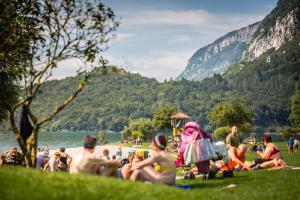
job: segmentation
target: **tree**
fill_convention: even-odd
[[[300,83],[298,80],[295,85],[295,93],[293,97],[292,95],[292,99],[291,112],[289,116],[289,119],[292,125],[292,127],[299,128],[300,128]]]
[[[127,134],[130,132],[131,133],[131,137],[135,138],[139,136],[145,138],[143,139],[150,138],[154,135],[155,131],[155,129],[153,125],[151,120],[149,119],[141,118],[137,118],[139,119],[134,119],[129,122],[128,128],[124,129],[125,130],[121,131]]]
[[[175,114],[177,110],[175,107],[167,105],[167,106],[162,107],[161,109],[155,112],[154,111],[153,118],[153,124],[155,128],[159,130],[170,129],[172,128],[171,123],[171,116]]]
[[[295,128],[287,127],[289,128],[285,128],[281,131],[280,135],[281,134],[283,138],[287,140],[291,137],[295,137],[296,133],[300,132],[300,129],[299,128]]]
[[[107,61],[101,58],[99,54],[107,48],[107,43],[113,36],[112,32],[115,31],[119,24],[115,19],[114,13],[111,9],[100,3],[90,0],[58,0],[54,1],[44,0],[28,1],[16,0],[16,7],[24,7],[25,11],[17,15],[22,17],[20,29],[17,33],[19,37],[23,37],[28,43],[28,48],[25,49],[25,57],[20,52],[15,53],[23,59],[15,66],[11,66],[15,70],[20,69],[20,78],[18,84],[23,89],[18,102],[8,107],[8,119],[13,132],[25,157],[26,165],[31,167],[35,165],[37,150],[38,133],[43,124],[51,120],[78,96],[88,82],[88,78],[92,75],[96,66],[100,66],[102,70],[97,70],[97,75],[102,76],[111,70],[117,72],[115,68],[111,69],[107,67]],[[37,97],[43,83],[51,77],[53,69],[58,67],[59,62],[68,59],[81,59],[83,66],[77,71],[81,78],[78,82],[78,85],[72,94],[59,104],[53,110],[41,117],[32,109],[32,103]],[[15,115],[20,107],[26,108],[25,115],[29,118],[27,124],[30,123],[32,128],[26,137],[21,133],[17,125]],[[30,35],[24,34],[28,32],[32,33]],[[27,19],[30,26],[27,26]],[[10,60],[14,61],[14,57]],[[9,59],[6,63],[10,63]]]
[[[246,104],[245,100],[241,99],[232,99],[218,104],[214,107],[213,107],[211,112],[208,113],[208,118],[210,122],[220,127],[229,126],[229,127],[234,126],[238,126],[241,131],[247,131],[251,129],[252,125],[252,118],[254,117],[254,113],[251,107]]]
[[[34,41],[36,36],[35,29],[36,21],[28,16],[34,15],[35,9],[30,6],[29,0],[24,0],[22,5],[17,5],[21,2],[18,0],[0,0],[0,41],[1,39],[0,48],[0,122],[7,118],[7,111],[18,99],[18,93],[21,89],[17,83],[17,81],[21,79],[20,74],[22,72],[22,68],[20,66],[24,59],[30,59],[31,55],[30,50],[30,42]]]
[[[104,131],[99,131],[97,135],[99,143],[102,144],[106,144],[107,139],[106,141],[106,135]]]
[[[220,127],[214,130],[213,135],[214,137],[219,138],[225,139],[226,137],[231,131],[230,127],[226,126],[227,127]]]

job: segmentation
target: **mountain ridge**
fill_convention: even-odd
[[[189,60],[186,68],[175,80],[179,80],[183,78],[190,80],[201,80],[207,77],[211,76],[215,73],[221,74],[224,73],[229,65],[234,63],[235,61],[241,57],[242,53],[245,49],[247,44],[250,40],[252,35],[259,26],[260,22],[255,23],[241,28],[237,30],[232,31],[221,37],[217,39],[212,43],[206,46],[201,48],[195,52]]]

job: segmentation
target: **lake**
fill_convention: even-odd
[[[44,149],[45,145],[49,145],[50,150],[54,150],[63,147],[69,148],[82,146],[82,141],[84,136],[89,135],[97,135],[97,133],[95,132],[40,132],[38,142],[38,146]],[[12,132],[8,132],[10,133],[0,133],[0,152],[5,152],[10,150],[14,147],[18,147],[19,150],[19,148],[18,144]],[[110,143],[120,141],[121,137],[120,133],[114,132],[107,132],[106,134],[106,138]]]

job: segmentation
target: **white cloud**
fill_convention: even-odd
[[[173,35],[175,36],[171,36],[171,38],[166,42],[169,44],[174,44],[179,43],[190,42],[192,40],[191,37],[190,37],[186,35]]]
[[[225,31],[230,31],[250,24],[260,20],[264,17],[259,14],[228,13],[215,13],[200,9],[195,10],[186,10],[182,11],[174,10],[142,10],[132,13],[124,13],[124,19],[121,25],[125,27],[147,26],[151,25],[168,26],[189,26],[194,28],[202,33],[211,34],[219,34]]]
[[[131,26],[152,24],[165,25],[198,25],[206,22],[204,21],[207,20],[213,20],[214,17],[211,14],[204,10],[195,10],[185,11],[165,10],[143,10],[133,13],[127,14],[127,16],[125,17],[123,22],[124,26]]]
[[[52,75],[49,79],[49,80],[54,79],[61,79],[70,76],[74,76],[77,74],[77,70],[84,65],[83,64],[79,59],[77,59],[73,58],[75,59],[70,59],[64,60],[58,63],[58,67],[54,69],[53,68]]]
[[[202,38],[196,42],[206,44],[210,43],[212,39],[216,39],[221,36],[229,32],[260,20],[264,17],[258,14],[230,13],[215,13],[200,9],[196,10],[141,10],[134,12],[123,13],[121,27],[124,31],[117,33],[117,38],[109,43],[109,46],[118,50],[117,53],[113,51],[107,52],[103,54],[113,64],[124,67],[128,71],[137,72],[144,76],[156,78],[160,81],[165,79],[175,78],[179,73],[183,71],[189,59],[195,51],[195,45],[186,47],[180,45],[194,42],[196,37]],[[55,70],[52,78],[61,78],[68,76],[76,75],[76,71],[80,65],[80,62],[73,60],[68,60],[61,63],[59,68]],[[153,42],[159,42],[155,50],[148,51],[151,47],[155,46]],[[141,48],[135,49],[141,42],[145,46],[143,51]],[[124,42],[130,41],[130,45],[127,45],[124,49]],[[162,35],[162,31],[166,31],[168,38]],[[151,46],[145,39],[152,42]],[[174,43],[177,47],[174,51]],[[180,49],[186,49],[181,52]],[[125,48],[129,49],[124,52]],[[152,33],[148,33],[149,29]],[[201,48],[200,44],[197,48]],[[160,45],[165,43],[167,45]]]
[[[132,72],[138,73],[144,76],[155,78],[159,81],[163,81],[165,79],[175,78],[178,76],[179,72],[183,71],[186,65],[188,60],[194,51],[170,52],[162,52],[159,50],[151,51],[148,55],[142,56],[118,57],[111,55],[107,54],[105,57],[109,60],[111,64],[116,64],[114,65],[122,66],[126,70]]]
[[[132,38],[136,36],[136,34],[128,33],[117,33],[116,35],[118,36],[116,38],[119,40],[127,39]]]

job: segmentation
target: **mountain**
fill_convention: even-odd
[[[210,77],[214,74],[223,74],[229,66],[235,62],[239,59],[246,48],[252,37],[252,36],[261,23],[258,22],[243,28],[233,31],[218,39],[211,44],[199,49],[189,60],[187,66],[183,72],[177,77],[177,81],[183,78],[190,80],[201,80],[207,77]]]
[[[277,50],[278,49],[287,42],[292,40],[299,31],[300,25],[300,0],[279,0],[275,9],[273,9],[271,13],[264,18],[260,24],[243,54],[243,60],[253,60],[257,58],[264,53],[271,49]]]
[[[154,79],[147,78],[137,74],[127,73],[121,76],[110,75],[99,77],[96,73],[84,89],[72,103],[43,128],[47,130],[57,131],[66,130],[111,130],[120,131],[127,125],[130,120],[142,117],[147,118],[152,118],[153,112],[166,105],[170,105],[176,107],[178,111],[184,112],[191,116],[193,120],[197,120],[210,133],[214,127],[207,121],[207,114],[217,104],[233,97],[248,97],[249,105],[255,110],[255,116],[253,120],[255,129],[259,133],[266,131],[278,131],[277,127],[289,126],[288,117],[291,105],[291,97],[294,93],[296,80],[300,78],[300,56],[299,1],[293,0],[285,1],[281,0],[273,11],[259,24],[251,25],[258,27],[256,32],[252,34],[252,39],[247,39],[246,29],[241,40],[245,43],[249,42],[245,49],[244,57],[228,67],[224,74],[215,74],[200,81],[182,79],[175,81],[167,81],[160,83]],[[49,81],[42,85],[41,90],[32,105],[33,111],[41,117],[50,112],[73,92],[81,77],[77,76],[59,80]],[[250,55],[255,55],[253,49],[259,49],[253,44],[266,46],[266,48],[254,59],[246,59]],[[277,46],[268,47],[266,45],[274,40],[285,41]],[[288,32],[286,38],[279,30]],[[289,23],[283,19],[290,19]],[[221,41],[216,47],[220,47]],[[275,27],[285,27],[279,29]],[[236,34],[231,33],[232,37]],[[202,56],[205,54],[199,52]]]

